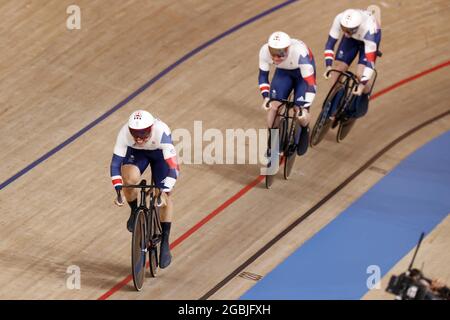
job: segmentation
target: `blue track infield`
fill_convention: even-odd
[[[374,265],[379,266],[382,277],[416,245],[422,231],[428,234],[450,213],[450,130],[411,154],[360,198],[334,220],[321,230],[240,298],[245,300],[251,299],[360,299],[368,291],[367,280],[374,272],[368,272],[368,267]]]

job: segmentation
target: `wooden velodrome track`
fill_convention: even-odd
[[[450,116],[443,116],[412,133],[380,157],[283,238],[240,271],[239,267],[277,235],[340,185],[373,156],[400,135],[449,110],[450,88],[450,3],[448,1],[295,1],[225,36],[178,65],[136,95],[130,95],[186,54],[235,26],[279,4],[283,1],[76,1],[81,9],[81,30],[66,30],[66,7],[75,1],[0,1],[0,299],[237,299],[256,282],[232,274],[247,271],[263,276],[336,216],[415,149],[450,129]],[[117,132],[132,111],[140,107],[150,111],[174,128],[186,128],[191,131],[195,120],[203,121],[203,128],[264,128],[265,116],[259,108],[261,102],[257,85],[257,52],[272,31],[282,30],[306,42],[315,54],[318,69],[318,94],[313,106],[313,122],[317,116],[329,85],[322,77],[323,67],[322,52],[333,17],[348,7],[366,8],[370,3],[382,7],[383,39],[381,49],[385,55],[378,61],[377,93],[410,77],[409,81],[386,91],[371,102],[369,114],[356,124],[349,137],[339,145],[331,134],[316,149],[310,149],[305,157],[297,159],[294,176],[286,182],[279,176],[271,190],[267,190],[258,181],[260,165],[183,165],[174,196],[176,208],[171,240],[173,248],[173,265],[160,272],[157,279],[147,278],[143,292],[136,294],[130,280],[130,234],[124,229],[129,210],[113,206],[114,193],[109,176],[109,165]],[[447,218],[431,240],[425,239],[424,256],[433,261],[428,270],[449,284],[448,249],[450,225]],[[80,266],[81,290],[70,290],[66,288],[67,269],[70,265]],[[122,101],[118,110],[80,135],[75,135]],[[371,298],[393,298],[380,293]],[[411,78],[416,75],[440,65],[431,72]],[[196,225],[207,216],[210,219],[201,225]]]

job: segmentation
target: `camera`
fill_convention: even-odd
[[[431,281],[422,275],[421,271],[417,269],[412,269],[398,276],[392,276],[387,287],[386,291],[395,295],[398,300],[442,300],[443,298],[436,294],[431,288]]]
[[[398,300],[450,300],[450,290],[447,286],[441,285],[437,285],[431,280],[423,275],[423,273],[418,269],[413,269],[412,266],[424,235],[424,233],[422,233],[411,263],[407,271],[397,276],[392,276],[387,287],[386,291],[395,295]]]

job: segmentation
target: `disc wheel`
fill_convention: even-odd
[[[351,119],[344,121],[345,120],[341,120],[339,124],[338,131],[336,136],[336,140],[338,143],[344,140],[347,136],[351,130],[356,120],[357,119]]]
[[[151,277],[156,277],[158,269],[158,262],[159,264],[158,257],[158,250],[155,246],[155,248],[150,249],[149,254],[149,265],[150,273]]]
[[[294,122],[293,124],[291,124],[295,126],[291,131],[292,131],[290,135],[289,136],[288,142],[285,153],[284,177],[287,181],[288,180],[291,174],[295,161],[297,157],[297,147],[295,143],[295,138],[298,130],[299,130],[298,126]]]
[[[154,241],[154,242],[149,250],[149,264],[150,276],[152,277],[156,277],[158,269],[159,264],[158,257],[158,253],[159,241]],[[157,239],[159,240],[161,236],[161,232],[159,224],[159,221],[156,216],[158,214],[158,210],[154,209],[151,216],[152,218],[152,222],[150,227],[150,231],[152,236],[152,239],[156,240]]]
[[[269,170],[269,169],[267,171],[265,177],[265,184],[267,189],[270,189],[273,183],[274,179],[274,175],[270,174],[267,174]],[[271,166],[271,162],[270,161],[272,160],[269,160],[269,162],[267,166],[268,169],[269,167]]]

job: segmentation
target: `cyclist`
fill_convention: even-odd
[[[161,191],[161,198],[163,202],[161,209],[161,216],[162,236],[160,258],[160,268],[166,268],[171,262],[171,255],[169,245],[169,238],[173,213],[173,205],[170,194],[176,182],[179,169],[177,162],[176,151],[173,144],[169,127],[162,121],[153,117],[148,111],[138,110],[131,114],[128,122],[121,129],[118,134],[110,167],[112,182],[116,190],[122,190],[122,184],[138,184],[145,169],[150,165],[154,183]],[[138,203],[137,199],[138,189],[124,188],[123,192],[132,212],[127,222],[127,229],[132,233]],[[115,199],[115,203],[119,206],[124,205]]]
[[[261,47],[259,54],[259,85],[260,91],[264,99],[262,106],[263,110],[267,110],[267,124],[268,128],[277,128],[279,123],[279,119],[275,119],[280,103],[276,101],[272,101],[268,106],[269,99],[287,99],[293,89],[294,93],[297,116],[301,107],[302,115],[297,117],[297,121],[301,127],[295,141],[297,145],[297,154],[302,155],[306,152],[308,145],[308,126],[311,117],[309,111],[310,106],[313,102],[316,92],[316,79],[315,62],[311,51],[304,42],[296,39],[291,39],[289,35],[283,32],[279,31],[270,35],[268,42]],[[275,70],[271,84],[269,81],[269,73],[271,64],[275,66]]]
[[[378,7],[371,6],[366,10],[348,9],[336,16],[330,30],[328,39],[326,43],[324,55],[325,57],[326,71],[324,75],[326,79],[332,78],[333,85],[340,74],[331,71],[327,76],[328,71],[332,69],[336,69],[340,71],[346,71],[349,67],[359,52],[359,56],[357,70],[356,74],[360,82],[353,92],[356,97],[353,104],[347,111],[346,117],[355,119],[364,116],[368,111],[369,94],[373,82],[371,80],[374,72],[376,60],[381,39],[380,16]],[[335,113],[339,99],[343,92],[341,91],[336,95],[332,109],[332,116]],[[335,60],[334,48],[337,41],[342,32],[343,36],[337,50],[337,56]]]

